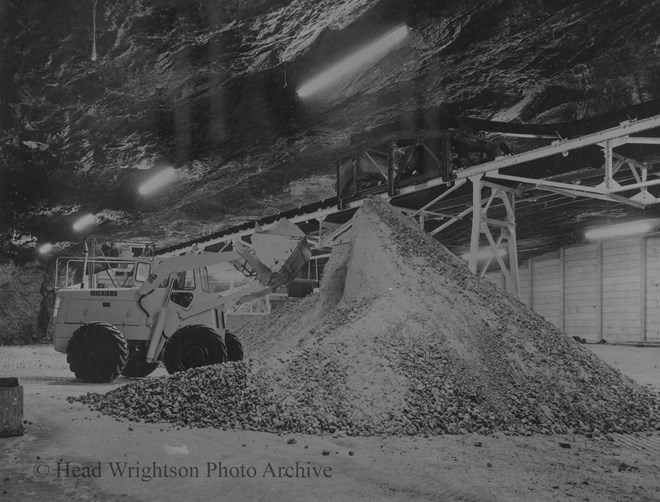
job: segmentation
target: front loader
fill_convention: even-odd
[[[235,335],[225,329],[225,312],[228,308],[256,299],[293,280],[311,256],[305,236],[297,227],[286,220],[281,221],[269,231],[258,230],[252,237],[252,245],[238,240],[229,252],[192,254],[168,257],[147,257],[128,259],[96,258],[92,261],[85,259],[79,271],[70,259],[55,274],[65,278],[65,287],[57,289],[57,298],[51,325],[57,351],[66,353],[70,368],[78,379],[88,382],[110,382],[121,374],[130,377],[143,377],[154,371],[161,359],[169,373],[212,364],[241,360],[243,356],[242,345]],[[226,262],[255,279],[254,283],[227,294],[213,292],[209,279],[208,267]]]

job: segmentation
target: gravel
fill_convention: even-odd
[[[467,270],[465,264],[409,221],[378,200],[368,201],[356,215],[351,243],[334,249],[319,293],[238,331],[251,360],[196,369],[169,377],[145,379],[104,394],[91,393],[76,399],[103,413],[136,421],[167,422],[188,426],[293,433],[345,435],[399,434],[413,435],[477,433],[486,434],[497,432],[514,435],[579,433],[587,435],[660,430],[660,397],[616,371],[519,301]]]

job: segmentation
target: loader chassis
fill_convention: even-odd
[[[242,345],[235,335],[225,329],[224,312],[227,308],[257,298],[294,279],[311,254],[303,232],[284,219],[269,231],[255,233],[252,244],[235,243],[234,251],[219,253],[207,253],[170,257],[80,260],[82,264],[69,260],[57,267],[56,280],[62,279],[63,285],[57,288],[57,299],[51,323],[56,351],[66,353],[70,368],[80,380],[92,382],[108,382],[122,374],[131,377],[141,377],[150,374],[162,359],[169,373],[207,365],[242,360],[243,354]],[[257,280],[253,284],[227,295],[212,292],[207,267],[220,263],[228,263]]]

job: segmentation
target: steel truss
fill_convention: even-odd
[[[641,133],[660,127],[660,115],[645,119],[625,121],[613,128],[572,139],[554,141],[549,145],[515,155],[505,156],[474,166],[455,171],[455,179],[448,181],[441,178],[428,179],[421,183],[398,187],[376,195],[392,203],[394,207],[420,224],[430,235],[435,236],[471,215],[472,224],[469,259],[470,270],[483,276],[494,261],[499,265],[506,279],[507,290],[514,295],[519,294],[515,212],[516,200],[533,191],[543,191],[573,198],[581,197],[614,202],[641,208],[660,202],[648,189],[660,184],[660,175],[657,168],[614,151],[624,145],[660,145],[658,136],[641,137]],[[306,225],[308,238],[313,249],[325,250],[345,240],[352,225],[351,220],[341,223],[326,221],[329,216],[344,213],[349,215],[363,204],[364,199],[356,199],[343,202],[341,209],[333,205],[311,209],[301,208],[301,212],[289,218],[295,224]],[[604,154],[604,162],[600,169],[580,169],[565,173],[536,177],[511,174],[510,168],[558,155],[568,156],[573,150],[598,146]],[[181,254],[219,245],[227,247],[237,240],[244,240],[256,231],[256,226],[249,228],[244,227],[215,238],[211,237],[198,244],[183,243],[172,253]],[[441,186],[448,187],[441,194],[418,208],[407,208],[396,206],[396,197]],[[451,196],[469,181],[472,186],[471,203],[455,203]],[[481,235],[486,237],[488,255],[483,262],[479,259]],[[505,215],[499,219],[493,216],[493,212]],[[314,222],[314,230],[309,230],[310,222]],[[503,259],[503,250],[509,256]]]
[[[649,169],[647,165],[614,152],[615,148],[628,144],[649,145],[660,145],[660,138],[632,136],[660,126],[660,115],[641,120],[622,122],[619,126],[575,139],[555,141],[550,145],[509,157],[501,157],[487,163],[457,172],[457,179],[472,178],[477,175],[483,175],[488,178],[519,183],[538,189],[557,193],[571,197],[585,197],[627,204],[642,208],[658,202],[657,198],[648,192],[649,187],[660,185],[660,179],[648,180]],[[500,173],[501,169],[559,154],[566,156],[573,150],[595,145],[600,146],[604,155],[604,163],[600,170],[603,180],[595,185],[583,184],[583,179],[574,179],[570,182],[559,181],[550,176],[539,178],[516,176]],[[635,182],[622,184],[615,179],[615,175],[626,169],[630,170]],[[631,191],[636,193],[631,196],[619,195]],[[592,171],[588,176],[594,176]]]
[[[442,220],[439,225],[429,231],[430,235],[436,235],[472,213],[472,226],[469,259],[470,270],[483,276],[493,260],[497,261],[506,279],[507,289],[511,294],[518,295],[519,286],[515,220],[515,207],[516,197],[520,197],[526,192],[534,190],[546,191],[573,198],[581,197],[626,204],[639,208],[657,204],[660,200],[648,191],[649,187],[660,185],[660,178],[649,179],[649,174],[657,175],[659,170],[650,168],[647,164],[616,153],[614,149],[626,144],[649,145],[660,145],[660,138],[633,136],[660,126],[660,115],[641,120],[622,122],[619,126],[573,139],[555,141],[550,145],[507,157],[500,157],[492,161],[457,172],[454,189],[469,180],[473,186],[472,204],[456,214],[444,214],[433,208],[440,205],[447,192],[411,214],[423,226],[430,220]],[[559,175],[534,178],[500,173],[504,169],[539,160],[559,154],[566,156],[572,151],[594,145],[601,147],[604,157],[604,163],[600,169],[578,171],[569,182],[561,181],[564,175]],[[488,212],[494,201],[499,199],[504,207],[506,216],[501,220],[489,219]],[[480,238],[483,233],[488,243],[486,261],[479,270]],[[629,170],[632,177],[628,176],[626,181],[614,179],[625,170]],[[508,252],[508,267],[502,257],[503,248]],[[517,184],[517,190],[496,183]],[[488,198],[482,198],[483,189],[490,190]],[[495,238],[492,231],[493,226],[499,230],[499,235]]]

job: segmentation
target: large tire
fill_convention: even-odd
[[[67,360],[71,370],[77,378],[85,382],[94,383],[103,383],[112,381],[120,374],[126,365],[128,358],[128,346],[123,334],[113,325],[103,322],[93,322],[83,325],[74,332],[67,346]]]
[[[227,356],[228,361],[242,361],[244,356],[242,344],[238,338],[231,332],[225,329],[225,343],[227,351]]]
[[[171,374],[176,372],[185,371],[192,368],[222,363],[227,360],[227,351],[221,336],[213,329],[204,325],[189,325],[178,330],[168,341],[165,345],[163,359],[167,371]]]
[[[128,344],[129,352],[128,361],[122,372],[123,375],[131,378],[148,376],[150,374],[158,368],[158,362],[152,363],[146,363],[147,342],[141,341],[129,341]]]

